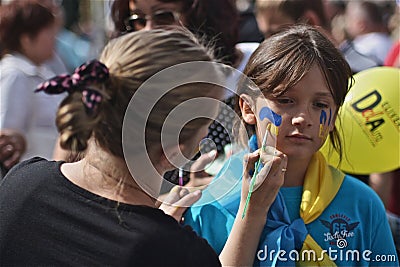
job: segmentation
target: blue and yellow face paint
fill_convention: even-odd
[[[257,162],[256,162],[249,189],[242,215],[242,219],[244,218],[251,196],[251,195],[254,190],[254,186],[256,178],[260,168],[261,162],[261,154],[266,151],[269,132],[273,134],[278,135],[278,128],[282,122],[282,116],[278,114],[273,111],[268,107],[264,107],[260,110],[259,115],[260,121],[262,121],[266,118],[270,123],[267,124],[266,130],[261,145],[260,156]]]
[[[319,137],[323,140],[325,140],[327,137],[329,133],[329,127],[331,123],[332,111],[333,110],[329,109],[329,118],[327,118],[327,114],[325,110],[321,110],[320,121]]]
[[[281,125],[282,121],[282,116],[276,113],[268,107],[263,107],[260,111],[259,113],[260,121],[264,120],[266,118],[273,124],[270,126],[270,130],[272,134],[278,135],[278,127]]]

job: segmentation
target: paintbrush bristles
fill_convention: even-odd
[[[261,146],[260,155],[261,157],[261,153],[265,151],[267,144],[268,135],[271,128],[271,123],[269,123],[266,128],[266,130]]]

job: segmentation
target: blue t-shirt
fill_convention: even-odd
[[[296,219],[300,218],[300,210],[299,208],[301,203],[303,187],[302,186],[299,186],[295,187],[281,187],[280,191],[284,199],[285,204],[291,221],[293,221]]]
[[[308,232],[313,238],[338,266],[347,266],[351,265],[362,266],[371,265],[398,266],[398,261],[392,236],[386,217],[384,206],[375,192],[369,187],[353,177],[346,175],[342,184],[336,196],[321,215],[315,220],[306,226]],[[211,203],[190,208],[185,215],[185,224],[192,226],[198,234],[207,240],[217,253],[221,252],[230,233],[239,205],[240,198],[240,194],[230,194],[227,199],[220,199]],[[291,222],[300,217],[299,210],[302,193],[302,187],[280,188],[280,193],[284,200],[285,206]],[[260,242],[255,259],[254,265],[265,265],[264,260],[272,253],[264,244]],[[289,261],[282,265],[293,264],[293,260],[297,256],[295,252],[286,251],[285,257]],[[236,183],[236,192],[240,192],[241,183]],[[207,188],[203,194],[208,197]],[[317,259],[321,256],[315,255]]]

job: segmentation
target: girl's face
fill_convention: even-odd
[[[275,98],[267,98],[268,106],[271,110],[281,116],[281,124],[278,128],[278,134],[276,138],[277,149],[283,152],[291,158],[306,159],[310,158],[323,144],[329,133],[334,128],[335,116],[337,108],[333,98],[322,73],[316,64],[314,65],[298,84],[279,97]],[[262,108],[267,106],[264,99],[258,98],[256,104],[256,127],[258,140],[262,140],[269,121],[266,119],[260,119],[260,112]]]

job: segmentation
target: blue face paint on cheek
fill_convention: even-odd
[[[265,118],[266,118],[277,127],[281,125],[282,121],[282,116],[281,116],[273,111],[269,108],[268,107],[264,107],[260,110],[259,115],[261,121]]]
[[[321,110],[320,120],[320,124],[323,125],[325,125],[327,118],[326,112],[323,110]]]
[[[329,117],[328,122],[328,126],[330,126],[332,113],[331,107],[329,110]]]

